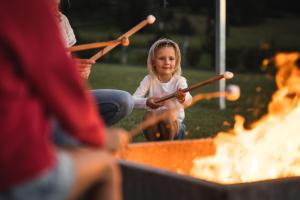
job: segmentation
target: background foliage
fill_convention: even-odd
[[[215,4],[215,0],[191,0],[187,1],[173,0],[129,0],[125,1],[121,0],[112,0],[108,1],[100,0],[70,0],[70,4],[65,0],[62,8],[65,14],[68,15],[77,35],[78,43],[82,43],[108,40],[116,38],[152,13],[157,19],[156,23],[145,28],[130,38],[130,46],[126,48],[119,47],[100,60],[104,63],[120,63],[134,65],[145,64],[145,58],[149,47],[157,38],[164,37],[168,37],[178,42],[181,48],[183,55],[183,66],[191,67],[201,69],[214,69]],[[260,64],[263,58],[272,56],[276,51],[291,51],[300,50],[300,15],[296,0],[278,1],[280,0],[263,0],[259,1],[247,0],[227,0],[227,57],[226,64],[230,69],[238,71],[252,71],[256,72],[260,71]],[[95,51],[81,53],[80,56],[85,57],[92,55]]]
[[[108,1],[100,0],[70,0],[70,4],[65,0],[61,10],[68,16],[73,27],[79,44],[84,43],[115,39],[152,13],[158,19],[153,25],[147,26],[130,38],[130,45],[126,47],[118,47],[100,59],[98,64],[94,67],[89,81],[93,88],[112,88],[125,90],[133,93],[146,73],[146,62],[147,52],[150,46],[157,38],[168,37],[174,40],[179,44],[183,58],[182,63],[184,76],[188,79],[189,85],[214,76],[215,0],[191,0],[187,1],[175,0],[112,0]],[[275,88],[274,79],[274,68],[269,68],[262,73],[261,65],[263,58],[271,58],[277,51],[300,51],[300,14],[296,0],[281,1],[277,0],[227,0],[226,68],[235,73],[235,78],[229,82],[241,86],[242,97],[236,102],[227,102],[227,110],[219,110],[215,101],[202,101],[186,111],[185,122],[187,126],[187,134],[185,138],[199,138],[211,136],[222,130],[228,130],[233,127],[234,115],[238,114],[246,117],[246,127],[249,127],[251,123],[263,115],[267,110],[267,104]],[[116,125],[130,130],[141,121],[143,111],[134,110],[134,112]],[[216,86],[212,85],[193,92],[208,92],[214,91]],[[98,50],[80,52],[79,57],[89,57]],[[140,135],[134,141],[142,141],[145,139]]]

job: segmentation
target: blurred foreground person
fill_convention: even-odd
[[[127,138],[125,131],[121,130],[108,130],[113,133],[106,134],[106,130],[102,121],[98,116],[94,102],[81,80],[74,64],[67,55],[57,26],[56,20],[50,7],[51,0],[13,0],[7,1],[1,0],[0,13],[0,200],[16,199],[45,200],[77,199],[86,194],[89,199],[121,199],[120,185],[121,179],[116,161],[110,153],[108,149],[116,149],[119,145],[126,144]],[[54,116],[68,133],[81,142],[82,147],[64,149],[54,146],[50,137],[51,129],[50,117]]]

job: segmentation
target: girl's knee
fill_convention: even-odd
[[[179,128],[179,126],[177,120],[174,121],[168,120],[161,122],[159,124],[160,129],[161,137],[163,140],[173,140],[178,132]]]

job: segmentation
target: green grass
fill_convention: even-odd
[[[228,84],[235,84],[240,86],[241,90],[241,96],[239,100],[234,102],[227,102],[227,108],[224,110],[219,110],[216,100],[205,101],[201,101],[192,107],[186,110],[186,117],[184,122],[187,126],[188,133],[185,138],[188,139],[209,137],[214,135],[218,132],[231,129],[234,121],[234,115],[238,114],[246,117],[246,124],[247,128],[255,119],[257,119],[265,113],[267,109],[267,102],[269,102],[271,95],[275,89],[274,81],[273,78],[267,78],[267,76],[256,74],[235,74],[235,77],[231,80],[227,81]],[[126,90],[132,94],[138,86],[140,82],[147,73],[145,66],[130,66],[116,65],[98,64],[93,67],[90,79],[90,84],[92,88],[108,88]],[[195,70],[184,68],[183,71],[183,75],[188,79],[189,85],[205,80],[215,75],[215,72]],[[134,110],[133,113],[116,125],[116,127],[121,127],[129,130],[136,126],[141,121],[143,114],[143,110]],[[201,92],[210,92],[215,90],[216,85],[210,85],[192,92],[194,94]],[[145,140],[143,136],[139,134],[134,141],[136,142]],[[225,122],[229,122],[229,126]]]

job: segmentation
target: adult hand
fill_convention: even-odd
[[[127,147],[126,146],[129,142],[129,133],[123,129],[115,128],[108,128],[106,132],[106,145],[107,149],[111,151],[115,151],[121,148]]]
[[[149,98],[148,98],[146,102],[146,106],[151,107],[149,108],[155,109],[162,106],[164,104],[162,103],[156,103],[154,102],[160,98],[155,97],[151,97]]]
[[[185,98],[186,94],[187,93],[183,92],[183,89],[178,89],[176,92],[176,97],[179,102],[179,103],[183,104],[185,102]]]
[[[90,74],[92,65],[95,64],[95,61],[90,59],[86,59],[74,58],[75,61],[78,67],[79,72],[81,77],[84,79],[88,79],[89,75]]]

